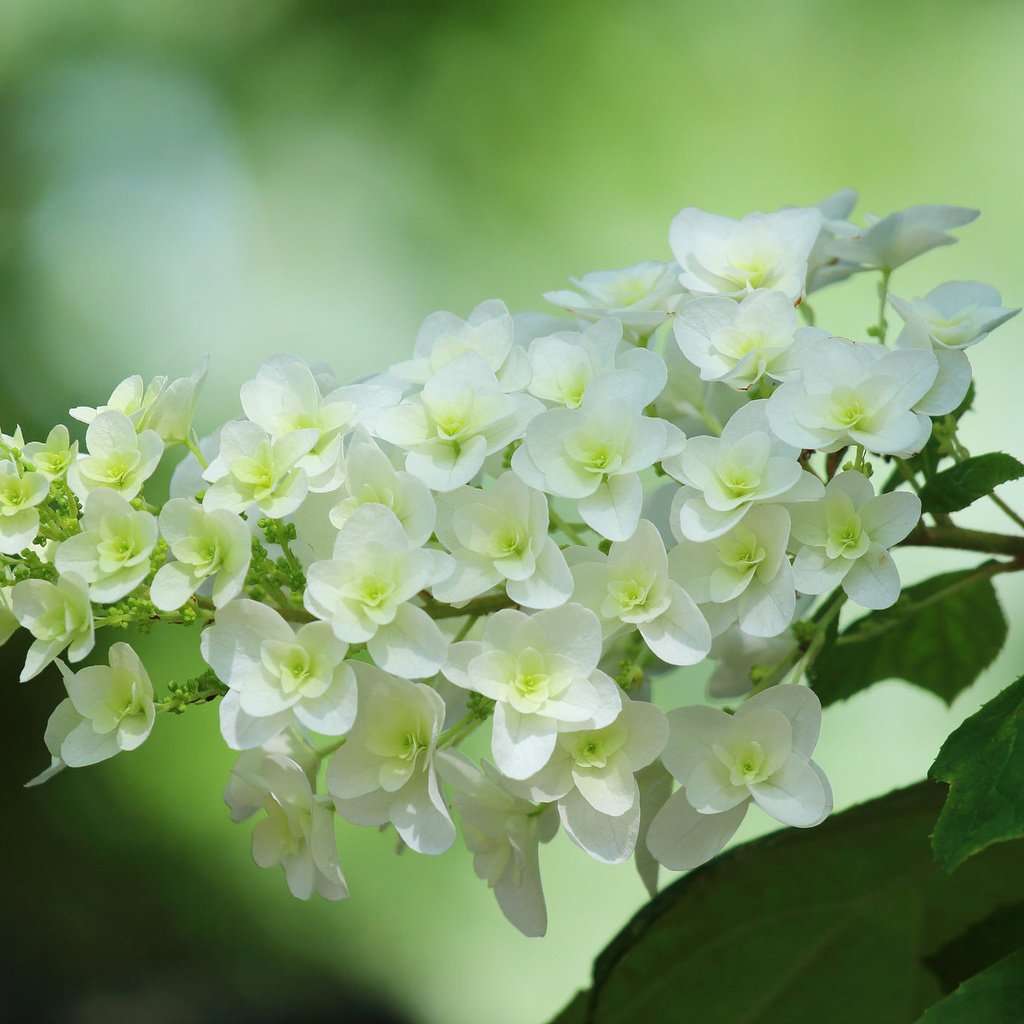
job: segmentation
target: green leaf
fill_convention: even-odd
[[[954,993],[929,1009],[919,1020],[919,1024],[1011,1024],[1024,1018],[1024,949],[1020,949],[992,965],[960,986]]]
[[[802,1024],[813,1020],[837,1024],[905,1024],[945,994],[924,960],[995,908],[1024,898],[1023,843],[995,847],[948,877],[934,861],[927,837],[942,800],[941,787],[923,783],[842,813],[813,830],[788,829],[735,849],[673,883],[642,909],[596,960],[593,988],[575,998],[556,1024],[677,1024],[680,1020],[737,1024]]]
[[[1024,680],[1023,676],[962,723],[944,743],[929,773],[930,777],[950,784],[949,794],[934,830],[933,845],[937,859],[950,872],[966,859],[991,844],[1024,836]]]
[[[1024,466],[1015,458],[1003,452],[994,452],[970,458],[939,473],[925,484],[920,493],[923,511],[930,513],[951,513],[966,508],[977,500],[991,493],[997,486],[1024,476]]]
[[[942,574],[903,590],[898,602],[889,609],[870,613],[858,620],[825,645],[809,671],[811,685],[825,705],[849,697],[876,682],[897,677],[931,691],[949,703],[990,665],[1004,644],[1008,628],[990,580],[971,569]]]
[[[1005,956],[1024,947],[1024,901],[1001,907],[968,929],[926,959],[927,966],[937,978],[947,994],[953,991],[961,984]]]

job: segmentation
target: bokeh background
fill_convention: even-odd
[[[935,201],[983,208],[958,245],[933,252],[894,275],[896,293],[921,294],[950,277],[992,281],[1011,305],[1024,301],[1024,203],[1021,190],[1024,7],[1012,2],[778,0],[774,3],[588,2],[478,4],[339,0],[6,0],[0,7],[0,425],[39,438],[75,404],[96,404],[128,373],[186,375],[205,352],[214,356],[199,423],[206,428],[237,413],[237,388],[266,356],[282,350],[332,362],[341,378],[357,378],[404,356],[424,315],[501,296],[514,308],[543,308],[541,294],[573,274],[667,255],[667,223],[683,204],[732,215],[815,201],[844,185],[861,189],[861,213]],[[393,855],[388,835],[341,827],[342,860],[354,896],[343,904],[293,902],[279,872],[261,872],[249,861],[249,827],[231,826],[220,795],[232,758],[219,740],[213,707],[164,721],[140,751],[26,792],[20,784],[46,764],[42,728],[61,691],[55,672],[18,687],[22,643],[13,640],[0,656],[5,726],[0,751],[0,1014],[27,1021],[400,1021],[451,1024],[543,1022],[587,981],[590,961],[645,898],[633,868],[598,866],[561,838],[542,853],[551,925],[545,940],[526,940],[505,923],[462,848],[438,860]],[[842,808],[922,777],[947,732],[1020,672],[1024,651],[1020,629],[993,668],[949,709],[926,692],[887,682],[826,713],[820,756]],[[974,351],[980,409],[963,423],[970,449],[1021,451],[1024,325],[1016,319]],[[820,323],[856,337],[874,317],[874,282],[861,279],[815,301]],[[185,678],[197,664],[196,637],[167,631],[144,641],[155,679]],[[660,686],[666,706],[701,699],[704,672],[693,669]],[[972,560],[911,550],[901,562],[910,580]],[[996,583],[1010,618],[1023,618],[1024,581],[1003,576]],[[964,513],[966,525],[1012,529],[995,507]],[[1007,500],[1024,503],[1020,486],[1004,489]]]

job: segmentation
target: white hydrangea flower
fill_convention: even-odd
[[[44,733],[44,742],[52,760],[48,767],[25,783],[26,788],[38,786],[48,781],[67,766],[62,756],[62,747],[67,737],[87,720],[76,710],[71,698],[65,697],[50,715]]]
[[[808,338],[806,330],[798,330],[798,318],[790,296],[780,291],[757,289],[747,294],[739,302],[724,296],[706,296],[694,299],[681,306],[673,326],[677,344],[686,358],[700,369],[701,380],[720,381],[740,390],[746,390],[766,376],[776,380],[786,380],[798,370],[801,352]]]
[[[580,560],[572,565],[574,584],[572,600],[592,610],[602,620],[607,638],[626,629],[636,628],[651,651],[664,662],[675,665],[691,665],[702,661],[711,648],[711,635],[706,619],[689,594],[671,577],[664,542],[655,525],[642,519],[630,540],[612,543],[607,558],[594,549],[577,550]]]
[[[208,371],[209,359],[206,355],[190,376],[176,379],[162,387],[151,403],[142,421],[143,426],[156,432],[166,444],[184,443],[190,438],[193,420],[200,393]]]
[[[533,419],[527,428],[524,443],[516,450],[511,463],[513,471],[531,488],[578,501],[579,514],[593,530],[612,541],[625,540],[635,531],[643,503],[643,489],[638,473],[676,452],[684,439],[680,431],[667,421],[643,415],[648,390],[644,379],[631,371],[623,371],[614,377],[600,378],[591,385],[579,409],[552,409]]]
[[[163,441],[154,431],[144,430],[138,433],[128,416],[118,410],[100,411],[90,422],[86,434],[87,455],[80,456],[67,470],[67,482],[78,499],[83,502],[94,489],[103,488],[114,490],[128,500],[135,498],[158,465],[164,449]]]
[[[991,331],[1017,314],[1019,309],[1002,308],[999,292],[991,286],[976,282],[948,282],[932,290],[927,296],[909,301],[890,295],[888,300],[905,322],[893,346],[899,349],[920,349],[933,352],[938,362],[938,373],[932,388],[915,406],[915,411],[938,417],[954,410],[967,394],[972,376],[971,366],[964,350],[984,340]]]
[[[223,795],[224,800],[230,811],[232,823],[240,823],[246,821],[262,809],[266,792],[259,780],[260,771],[264,758],[269,754],[283,755],[301,767],[314,788],[322,759],[296,727],[292,727],[276,735],[260,746],[240,752],[234,762]]]
[[[772,666],[778,664],[796,650],[797,640],[790,629],[774,637],[759,637],[749,634],[736,624],[714,639],[709,657],[714,663],[714,669],[707,682],[707,694],[710,699],[725,700],[745,696],[754,686],[751,673],[756,666]]]
[[[42,473],[30,472],[21,473],[14,462],[0,460],[0,554],[13,555],[32,545],[39,531],[40,519],[37,506],[45,500],[49,493],[50,482]]]
[[[834,257],[862,267],[891,270],[935,247],[952,244],[957,240],[947,232],[972,222],[980,213],[974,209],[937,205],[921,205],[890,214],[884,218],[870,217],[866,227],[853,237],[838,238],[829,245],[828,252]]]
[[[209,510],[225,509],[238,514],[255,504],[265,516],[281,519],[295,511],[308,493],[308,476],[299,464],[318,441],[320,432],[317,428],[299,429],[273,439],[256,423],[248,421],[232,421],[221,430],[219,454],[203,473],[203,478],[212,484],[205,494],[202,505]]]
[[[747,394],[719,382],[701,381],[698,369],[684,357],[674,340],[667,339],[663,354],[668,370],[668,380],[664,389],[653,404],[657,414],[673,423],[689,437],[711,433],[720,434],[724,423],[749,401]]]
[[[506,608],[487,618],[481,640],[452,644],[442,672],[453,684],[495,700],[491,750],[499,770],[509,778],[522,780],[539,771],[554,753],[558,732],[602,728],[613,721],[621,709],[620,690],[612,679],[596,668],[602,652],[601,626],[595,614],[577,603],[529,614]]]
[[[696,543],[683,538],[668,555],[671,574],[701,607],[715,636],[737,620],[742,628],[753,635],[767,637],[778,635],[790,625],[795,609],[795,588],[791,564],[785,555],[790,533],[790,517],[785,508],[775,505],[756,505],[746,514],[742,521],[714,540]]]
[[[962,350],[982,342],[990,332],[1019,313],[1020,308],[1002,308],[1000,293],[990,285],[978,282],[952,281],[938,286],[922,298],[914,298],[908,301],[893,295],[888,295],[888,301],[903,319],[905,325],[896,343],[899,346],[918,347],[922,341],[941,349]]]
[[[482,773],[458,750],[443,750],[437,755],[440,775],[453,789],[452,803],[461,820],[464,839],[474,858],[474,871],[493,891],[503,915],[527,937],[540,937],[546,933],[547,917],[540,875],[538,851],[540,842],[549,842],[558,830],[558,819],[552,807],[540,810],[532,803],[510,792],[500,774],[484,761]]]
[[[63,736],[59,749],[59,759],[68,767],[82,767],[110,758],[120,752],[137,749],[151,733],[155,718],[152,682],[144,665],[131,647],[125,643],[115,643],[110,647],[108,665],[90,666],[74,673],[58,660],[71,705],[81,720]],[[72,720],[67,708],[62,703],[50,718],[55,731],[62,731]]]
[[[889,350],[877,344],[855,342],[833,336],[818,342],[805,353],[799,379],[783,383],[768,400],[767,415],[772,430],[781,440],[799,448],[833,451],[856,443],[877,454],[909,454],[921,449],[931,433],[931,421],[925,413],[913,411],[934,385],[938,372],[938,362],[931,352],[918,349]]]
[[[532,800],[543,802],[557,801],[560,819],[571,840],[593,858],[606,863],[621,863],[632,855],[640,827],[640,796],[635,774],[658,758],[668,738],[668,724],[663,710],[646,701],[633,701],[624,695],[622,712],[612,723],[600,729],[559,734],[555,752],[545,768],[522,783],[521,787]]]
[[[436,517],[436,508],[432,492],[419,478],[407,472],[395,469],[387,455],[368,436],[355,441],[349,446],[346,462],[346,477],[340,489],[335,492],[335,501],[329,513],[330,522],[339,531],[349,517],[358,508],[366,504],[374,503],[383,505],[395,513],[412,544],[419,546],[425,544],[433,533]]]
[[[649,349],[632,347],[624,342],[621,322],[612,318],[604,318],[580,331],[561,331],[533,339],[528,350],[533,372],[528,391],[539,399],[557,406],[578,409],[589,386],[595,380],[621,370],[631,370],[648,384],[648,396],[645,405],[654,400],[664,388],[667,378],[667,370],[660,356]]]
[[[177,498],[167,502],[161,511],[159,521],[160,531],[176,560],[160,567],[150,587],[150,596],[156,609],[171,611],[181,607],[208,580],[213,580],[212,599],[216,608],[221,608],[241,593],[251,560],[252,543],[249,528],[237,515],[224,509],[207,510],[191,499]]]
[[[853,189],[845,188],[814,204],[822,213],[824,221],[808,260],[807,294],[826,286],[844,280],[859,269],[857,265],[841,259],[832,253],[831,246],[838,239],[856,236],[861,231],[848,219],[856,204],[859,194]]]
[[[75,572],[88,584],[91,601],[111,603],[121,600],[141,583],[150,571],[150,558],[158,538],[157,521],[149,512],[135,510],[121,494],[107,489],[96,489],[86,499],[81,522],[82,532],[60,543],[56,549],[54,564],[60,573]]]
[[[438,497],[437,539],[454,555],[454,570],[448,578],[434,585],[433,594],[439,601],[459,605],[497,585],[504,584],[509,597],[518,604],[540,609],[557,606],[568,600],[572,590],[572,579],[564,556],[548,533],[549,511],[546,496],[526,486],[514,473],[506,472],[486,491],[466,486]]]
[[[817,697],[806,686],[784,685],[770,688],[746,701],[733,715],[704,706],[685,707],[669,712],[670,736],[661,759],[682,787],[664,805],[652,822],[647,838],[648,848],[660,863],[673,870],[686,870],[699,866],[717,854],[736,832],[752,800],[782,824],[809,828],[821,823],[832,810],[832,792],[824,773],[811,757],[820,730],[821,710]]]
[[[140,375],[134,375],[127,378],[117,385],[105,404],[97,407],[75,407],[70,410],[70,414],[74,419],[90,425],[101,414],[111,411],[115,411],[124,415],[130,420],[134,429],[140,432],[145,429],[145,420],[155,400],[165,387],[167,380],[166,376],[155,376],[147,387]]]
[[[24,682],[35,677],[67,647],[69,661],[76,662],[86,657],[92,649],[95,641],[92,609],[85,581],[75,573],[69,572],[61,575],[55,583],[34,579],[20,581],[13,586],[11,597],[12,609],[20,625],[29,630],[35,639],[28,653],[19,681]]]
[[[289,889],[294,897],[308,901],[315,891],[327,900],[339,900],[348,897],[348,889],[339,864],[333,812],[328,801],[315,793],[302,766],[283,754],[271,753],[264,757],[258,771],[249,776],[250,784],[264,793],[262,805],[267,817],[259,822],[253,831],[252,850],[253,859],[260,868],[269,868],[279,865],[283,868]]]
[[[449,555],[412,544],[394,513],[380,504],[367,504],[353,511],[336,538],[332,559],[313,563],[308,570],[304,604],[315,617],[330,622],[337,637],[348,643],[366,642],[373,660],[384,670],[407,678],[424,678],[435,674],[445,660],[447,644],[437,625],[421,607],[408,603],[421,591],[446,578],[454,565]]]
[[[45,442],[30,442],[24,446],[23,455],[26,461],[39,473],[51,481],[62,478],[78,456],[78,441],[71,442],[68,428],[63,425],[57,425],[51,429]]]
[[[670,317],[683,290],[678,281],[679,267],[675,262],[645,261],[616,270],[595,271],[570,280],[576,288],[545,292],[544,297],[548,302],[561,307],[583,320],[597,321],[612,316],[621,322],[628,338],[635,341],[648,336]]]
[[[278,355],[264,362],[259,369],[255,379],[244,383],[241,390],[242,407],[249,420],[259,425],[274,442],[298,431],[315,430],[317,435],[313,445],[296,463],[306,474],[310,491],[324,492],[334,490],[343,478],[345,469],[342,454],[343,437],[361,421],[377,410],[397,403],[400,393],[395,389],[374,385],[356,385],[334,389],[324,397],[321,392],[313,372],[303,360],[291,355]]]
[[[867,609],[880,609],[892,606],[900,594],[900,578],[897,568],[888,550],[907,536],[921,518],[921,500],[915,493],[900,491],[876,495],[870,481],[858,471],[838,473],[827,486],[822,501],[790,508],[793,540],[801,545],[793,564],[796,588],[807,594],[821,594],[841,585],[849,598]]]
[[[772,213],[750,213],[738,221],[686,207],[672,221],[669,233],[670,246],[681,269],[679,280],[684,287],[697,294],[715,294],[740,297],[758,288],[783,292],[795,305],[803,298],[809,256],[823,223],[822,213],[816,208],[787,209]]]
[[[478,305],[465,320],[447,311],[435,312],[426,318],[420,328],[415,342],[413,359],[393,365],[389,372],[400,379],[421,385],[426,383],[447,364],[466,353],[473,353],[483,358],[505,392],[520,391],[528,385],[530,378],[530,367],[524,350],[514,342],[514,319],[503,301],[489,300]]]
[[[742,520],[750,508],[760,503],[814,501],[822,496],[823,486],[819,478],[802,468],[797,459],[800,450],[778,440],[771,431],[767,417],[768,401],[758,400],[748,404],[735,413],[724,427],[721,437],[706,435],[687,439],[680,453],[665,461],[662,466],[671,476],[685,485],[675,496],[670,513],[672,528],[681,536],[694,541],[710,540],[726,532]]]
[[[390,821],[406,844],[417,853],[436,855],[444,852],[454,843],[455,829],[436,778],[435,745],[445,717],[445,703],[431,687],[399,678],[368,664],[355,664],[359,690],[359,715],[343,746],[333,754],[327,770],[326,785],[339,814],[353,824],[376,827]]]
[[[420,393],[397,406],[383,411],[374,418],[372,429],[381,438],[407,451],[405,468],[436,491],[449,491],[468,483],[482,468],[486,456],[500,450],[521,435],[527,424],[544,407],[536,398],[521,394],[506,394],[484,357],[475,352],[467,352],[448,361],[428,380]]]
[[[351,666],[344,660],[349,647],[335,637],[329,622],[306,623],[296,631],[272,608],[247,599],[238,599],[221,608],[214,624],[203,631],[201,639],[202,657],[231,691],[220,703],[221,732],[231,749],[246,749],[262,744],[295,723],[325,735],[340,736],[350,730],[356,714],[356,685]]]

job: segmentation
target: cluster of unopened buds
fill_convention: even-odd
[[[561,828],[586,855],[611,864],[632,858],[652,890],[659,868],[692,869],[721,851],[753,804],[786,826],[814,827],[832,811],[831,787],[813,757],[822,710],[804,675],[845,600],[870,610],[892,606],[902,586],[891,551],[920,521],[920,498],[878,472],[919,451],[965,399],[972,379],[965,351],[1014,314],[990,285],[953,281],[911,300],[889,293],[891,271],[951,237],[976,211],[922,205],[858,227],[848,221],[856,196],[846,191],[815,206],[731,219],[684,208],[668,232],[673,259],[587,274],[545,298],[570,315],[511,314],[501,301],[485,301],[464,320],[446,311],[426,317],[410,358],[369,381],[340,387],[328,369],[288,355],[269,359],[241,389],[242,417],[200,441],[191,424],[206,367],[179,381],[125,379],[101,407],[70,410],[86,427],[83,447],[60,425],[42,442],[25,443],[19,430],[0,438],[0,643],[21,627],[33,636],[22,681],[57,663],[67,692],[44,731],[52,765],[30,784],[140,746],[160,713],[218,700],[222,738],[239,755],[224,793],[235,822],[257,816],[252,853],[260,867],[281,865],[295,897],[345,898],[334,816],[360,826],[392,826],[409,849],[441,855],[461,834],[508,919],[530,936],[547,927],[537,849]],[[209,671],[160,691],[129,643],[112,643],[106,663],[87,665],[97,628],[147,628],[157,621],[192,627]],[[870,340],[850,340],[813,325],[809,294],[865,271],[879,275],[880,312]],[[678,678],[657,683],[677,709],[666,714],[651,699],[651,677],[712,658],[708,703],[697,705]],[[160,462],[179,454],[167,498],[146,490]],[[490,754],[476,763],[459,746],[478,729],[490,730]],[[886,344],[890,308],[903,322],[891,346]]]

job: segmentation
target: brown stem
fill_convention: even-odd
[[[1002,555],[1024,561],[1024,539],[1007,535],[944,525],[929,527],[920,522],[904,540],[900,542],[900,546],[917,546],[940,547]]]

